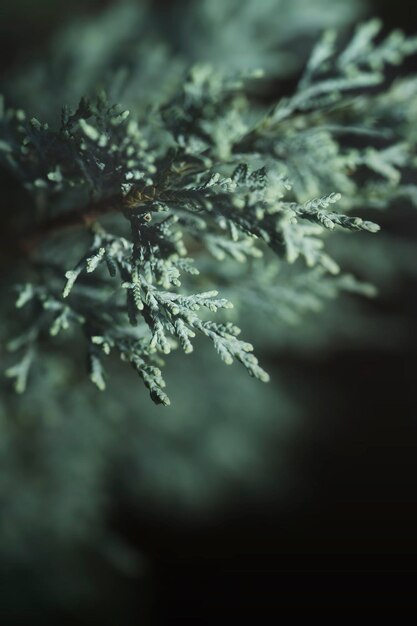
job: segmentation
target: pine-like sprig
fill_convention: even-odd
[[[315,48],[294,94],[265,112],[252,98],[255,82],[267,80],[261,72],[222,74],[206,63],[192,66],[177,92],[152,111],[152,117],[136,115],[110,102],[104,90],[91,99],[83,98],[76,109],[63,108],[60,126],[52,127],[15,109],[1,111],[1,159],[33,197],[34,207],[27,214],[28,230],[21,235],[20,246],[36,265],[37,279],[18,287],[17,307],[31,308],[27,331],[10,347],[21,350],[22,360],[7,370],[18,391],[23,391],[39,341],[45,334],[54,337],[78,326],[85,339],[91,381],[101,390],[106,389],[104,359],[113,351],[137,371],[156,403],[169,404],[161,371],[161,357],[178,347],[191,354],[196,334],[209,339],[225,364],[240,361],[251,375],[265,382],[269,377],[259,365],[251,344],[238,338],[240,330],[224,315],[214,321],[210,317],[234,306],[214,289],[200,289],[205,277],[199,275],[199,262],[207,253],[222,262],[225,258],[253,267],[252,259],[265,255],[275,263],[303,261],[314,278],[305,283],[314,295],[327,273],[338,274],[338,263],[324,251],[324,234],[336,230],[377,232],[380,228],[369,220],[347,214],[353,207],[366,208],[402,194],[413,195],[413,186],[401,184],[402,172],[414,166],[415,139],[406,140],[404,133],[408,129],[407,106],[394,86],[386,87],[385,66],[396,65],[417,50],[417,41],[396,32],[376,44],[380,23],[372,21],[359,27],[347,47],[338,52],[334,32],[326,32]],[[348,140],[359,135],[367,138],[366,148],[352,147]],[[301,307],[287,295],[285,307],[311,308],[308,298]],[[81,229],[90,235],[77,237],[73,247],[71,237]],[[396,98],[397,108],[391,112],[388,104]]]

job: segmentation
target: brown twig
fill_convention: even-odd
[[[37,227],[28,234],[20,238],[19,243],[19,249],[26,255],[33,253],[44,239],[54,234],[65,230],[89,226],[100,217],[107,214],[116,212],[122,210],[122,204],[120,200],[116,201],[106,201],[88,205],[80,209],[76,210],[60,215],[40,223]]]
[[[139,211],[144,213],[148,211],[149,204],[154,203],[157,193],[155,186],[147,186],[140,190],[136,189],[129,193],[125,198],[117,197],[110,198],[64,214],[52,218],[41,223],[27,235],[23,236],[19,241],[19,249],[26,255],[33,253],[42,241],[47,237],[63,230],[82,227],[88,227],[100,217],[109,213],[122,212],[128,215]],[[144,218],[148,222],[146,214]]]

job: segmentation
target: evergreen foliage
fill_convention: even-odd
[[[417,44],[400,33],[386,34],[376,19],[359,26],[364,3],[327,0],[175,0],[164,13],[156,2],[115,2],[93,19],[77,20],[56,34],[46,57],[16,69],[2,89],[5,95],[0,122],[0,156],[4,177],[20,181],[21,197],[15,197],[3,223],[0,342],[3,370],[0,403],[0,506],[0,547],[3,594],[21,608],[21,597],[43,594],[47,604],[73,603],[98,589],[96,605],[103,606],[102,559],[119,571],[136,571],[137,562],[109,526],[112,509],[124,497],[131,508],[181,517],[185,512],[212,512],[233,502],[230,494],[256,494],[270,486],[274,493],[296,479],[297,467],[288,468],[290,443],[307,403],[296,375],[290,394],[278,365],[270,362],[279,349],[323,351],[336,344],[396,342],[404,330],[399,323],[357,315],[362,299],[343,296],[346,292],[368,297],[387,292],[403,274],[415,271],[414,246],[383,227],[403,206],[416,205],[417,78],[404,69]],[[9,565],[30,572],[31,590],[19,586],[19,602],[7,590],[14,585]],[[247,378],[269,379],[238,330],[253,342],[275,381],[271,386]],[[164,414],[146,398],[148,391],[155,403],[168,404],[162,363],[173,404]],[[222,368],[218,355],[224,362],[239,361],[244,367]]]
[[[4,108],[1,119],[1,159],[31,195],[33,206],[25,214],[25,230],[18,244],[32,264],[31,278],[19,285],[16,306],[28,310],[25,330],[8,345],[20,357],[6,372],[19,392],[24,392],[36,352],[47,334],[52,337],[79,327],[84,338],[91,380],[101,391],[106,387],[105,358],[113,351],[139,374],[155,403],[169,404],[161,371],[163,356],[180,346],[187,354],[193,351],[193,339],[198,333],[209,339],[226,365],[239,360],[251,375],[265,382],[269,377],[252,353],[253,345],[239,338],[240,329],[226,317],[214,321],[210,315],[231,308],[234,304],[218,294],[209,277],[200,277],[198,267],[205,254],[248,264],[247,272],[262,272],[262,265],[251,260],[263,256],[268,264],[297,263],[299,273],[310,278],[303,281],[304,297],[311,300],[327,273],[339,274],[339,264],[324,251],[325,232],[336,230],[378,232],[378,224],[350,213],[383,204],[401,195],[415,201],[416,187],[400,181],[415,163],[410,100],[416,101],[415,79],[387,80],[387,69],[417,51],[417,40],[397,32],[376,40],[382,25],[375,19],[360,25],[347,45],[339,45],[334,30],[326,31],[315,47],[293,95],[279,99],[274,106],[265,108],[256,97],[257,83],[268,84],[262,71],[227,72],[204,63],[193,65],[170,97],[135,114],[110,101],[102,88],[92,97],[83,96],[75,109],[63,106],[60,125],[45,123],[19,109]],[[294,274],[294,286],[286,287],[296,310],[302,308],[297,293],[300,277]],[[352,136],[366,138],[363,149],[352,145]],[[349,279],[349,286],[363,292],[361,284]],[[346,277],[333,285],[347,284]],[[262,298],[275,297],[264,291]]]

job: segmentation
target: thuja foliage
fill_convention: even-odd
[[[111,100],[103,88],[82,97],[76,107],[63,106],[59,123],[49,124],[21,110],[2,106],[0,160],[19,180],[31,197],[15,246],[25,258],[25,279],[16,286],[16,307],[22,310],[22,331],[7,346],[17,357],[6,373],[19,393],[24,391],[45,345],[59,335],[82,336],[91,381],[102,391],[106,386],[106,361],[112,353],[134,368],[156,403],[169,404],[162,372],[163,358],[176,348],[191,354],[197,334],[205,337],[227,365],[238,360],[251,375],[266,383],[269,377],[253,353],[253,345],[240,337],[240,329],[227,314],[234,302],[222,296],[222,288],[234,292],[236,277],[221,269],[232,262],[246,264],[245,276],[268,274],[272,279],[259,296],[261,306],[269,297],[279,315],[298,310],[335,289],[367,291],[371,289],[341,271],[336,261],[325,252],[326,236],[337,230],[353,231],[367,246],[367,238],[380,230],[376,223],[358,216],[363,210],[388,206],[399,196],[417,204],[417,187],[411,179],[415,166],[417,78],[392,78],[405,58],[417,51],[417,39],[406,37],[399,31],[380,37],[381,23],[373,19],[357,27],[349,42],[339,41],[334,30],[326,30],[314,48],[293,93],[266,105],[255,94],[264,91],[270,77],[259,70],[223,72],[205,62],[191,66],[165,100],[132,112]],[[284,295],[279,276],[270,269],[289,262],[296,268]],[[207,254],[220,264],[215,274],[200,272]]]

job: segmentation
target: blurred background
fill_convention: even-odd
[[[257,334],[258,355],[274,381],[264,388],[236,368],[223,370],[203,345],[190,360],[177,354],[167,368],[173,406],[168,413],[150,404],[147,395],[113,366],[117,383],[103,401],[85,381],[73,374],[71,394],[61,375],[68,363],[51,354],[47,367],[56,380],[54,395],[45,394],[40,381],[22,398],[15,398],[5,389],[0,412],[0,615],[2,624],[135,624],[201,623],[219,613],[232,616],[239,609],[265,618],[271,609],[301,611],[389,607],[416,608],[409,594],[417,549],[417,430],[415,397],[417,285],[415,209],[400,205],[376,217],[384,231],[366,248],[366,279],[378,286],[378,297],[369,301],[351,295],[302,321],[301,327],[281,327]],[[75,0],[64,4],[49,0],[0,1],[0,65],[2,88],[18,106],[45,117],[63,102],[114,63],[134,63],[130,42],[143,37],[148,83],[168,92],[183,63],[202,59],[237,67],[247,62],[275,69],[277,94],[291,89],[319,32],[333,24],[346,32],[365,15],[380,15],[387,31],[399,27],[414,35],[417,30],[412,1],[336,2],[275,0],[258,0],[256,11],[228,12],[217,2],[179,2],[123,3],[94,0]],[[6,172],[0,174],[6,218],[2,228],[1,278],[3,291],[8,288],[10,236],[7,229],[7,211],[14,212],[28,199]],[[332,244],[346,269],[362,272],[362,242],[335,240]],[[47,77],[35,63],[47,55],[68,63],[67,78],[54,83],[53,64]],[[166,54],[175,55],[176,62],[164,70]],[[248,315],[246,336],[257,330]],[[417,71],[416,58],[408,62],[407,71]],[[132,88],[125,99],[140,98]],[[6,322],[0,335],[7,336]]]

